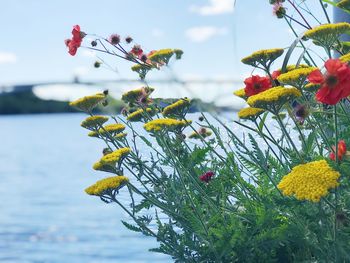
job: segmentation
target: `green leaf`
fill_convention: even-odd
[[[139,137],[145,142],[147,146],[152,147],[152,143],[143,136],[140,135]]]
[[[137,227],[126,222],[122,220],[121,221],[126,228],[132,231],[137,232],[143,232],[141,228]]]

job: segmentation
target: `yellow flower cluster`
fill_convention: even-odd
[[[133,103],[135,102],[144,96],[147,97],[154,91],[154,88],[148,87],[142,87],[142,88],[131,90],[122,94],[122,100],[127,103]]]
[[[114,138],[118,140],[119,140],[126,137],[127,135],[127,133],[120,133],[114,136]]]
[[[147,122],[144,126],[145,130],[146,130],[149,132],[155,132],[160,131],[163,129],[171,130],[178,129],[185,127],[187,125],[186,121],[182,120],[178,120],[169,118],[166,118],[162,119],[158,119]],[[188,123],[191,123],[191,121],[188,121]]]
[[[121,161],[124,158],[131,152],[130,148],[124,147],[126,148],[121,148],[114,151],[105,155],[101,158],[99,162],[103,165],[115,166],[117,162]]]
[[[200,139],[201,137],[204,138],[208,137],[212,135],[212,132],[209,130],[205,129],[205,130],[203,133],[201,130],[196,132],[192,132],[188,137],[188,138],[193,139]]]
[[[305,91],[312,92],[317,91],[320,87],[321,85],[319,84],[309,83],[304,86]]]
[[[348,10],[349,12],[350,8],[350,0],[342,0],[336,4],[336,6],[342,9]]]
[[[290,173],[283,177],[281,181],[278,185],[278,187],[284,195],[289,196],[294,195],[299,200],[307,200],[315,202],[319,202],[321,197],[327,196],[329,189],[337,187],[339,184],[337,181],[340,176],[340,173],[332,169],[328,164],[326,160],[321,160],[299,165],[294,167]]]
[[[123,176],[114,176],[112,177],[108,177],[98,181],[96,183],[85,189],[85,192],[90,195],[94,195],[99,196],[109,191],[118,190],[122,187],[129,181],[127,177]]]
[[[90,116],[85,119],[81,124],[81,126],[85,128],[90,130],[93,129],[97,129],[106,122],[108,121],[108,117],[99,115],[94,115],[96,116]]]
[[[167,64],[174,53],[174,50],[172,49],[162,49],[157,51],[156,51],[148,57],[151,61],[158,63],[162,63],[163,62]]]
[[[304,85],[305,81],[310,73],[316,69],[315,67],[308,67],[304,68],[299,68],[289,71],[278,76],[277,79],[279,82],[287,85],[291,85],[300,88]]]
[[[133,122],[141,121],[144,117],[144,109],[139,109],[133,112],[128,115],[127,120]],[[147,115],[154,116],[155,112],[156,111],[150,108],[146,108]]]
[[[184,110],[189,107],[190,103],[190,100],[186,98],[178,100],[174,103],[171,104],[164,108],[162,113],[164,117],[165,116],[176,115],[183,113]]]
[[[241,119],[248,119],[253,120],[257,118],[258,116],[264,112],[264,110],[260,108],[247,107],[242,109],[238,112],[238,117]]]
[[[250,65],[254,67],[261,65],[266,66],[275,60],[283,54],[284,50],[279,48],[274,48],[276,49],[266,49],[257,51],[246,57],[241,60],[244,64]]]
[[[340,57],[339,56],[340,61],[344,63],[346,62],[350,62],[350,53],[348,53],[344,55]]]
[[[102,93],[96,93],[98,94],[83,97],[71,102],[70,103],[69,105],[78,109],[85,112],[90,112],[100,103],[106,100],[106,95]]]
[[[292,87],[293,88],[288,88],[280,86],[277,86],[257,94],[249,97],[247,101],[248,104],[252,107],[260,108],[272,111],[278,110],[284,103],[297,97],[301,96],[301,92],[296,88]]]
[[[103,135],[107,134],[107,132],[111,134],[112,135],[114,135],[123,131],[124,131],[125,127],[123,124],[119,123],[114,123],[116,124],[112,124],[106,125],[98,131],[101,135]]]
[[[113,173],[115,171],[115,167],[113,167],[109,165],[104,164],[99,161],[97,162],[93,165],[93,169],[96,170],[102,171],[109,172]]]
[[[330,24],[326,24],[315,27],[314,28],[307,31],[304,35],[306,38],[314,40],[314,43],[318,45],[324,46],[329,48],[332,45],[337,41],[339,36],[346,33],[346,32],[350,31],[350,24],[345,22],[341,22],[341,23]]]
[[[143,80],[146,76],[148,72],[149,71],[153,68],[152,67],[146,64],[136,64],[131,67],[131,70],[138,73],[140,78]]]
[[[233,92],[233,94],[243,99],[245,99],[249,96],[246,96],[245,89],[246,88],[242,88],[242,89],[237,90]]]

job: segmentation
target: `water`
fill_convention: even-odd
[[[127,220],[128,216],[115,204],[105,204],[97,198],[86,195],[83,189],[102,178],[104,173],[93,171],[91,167],[94,162],[100,158],[103,145],[101,141],[86,136],[87,132],[78,125],[85,116],[81,114],[59,114],[57,115],[38,115],[0,116],[0,262],[9,263],[70,262],[100,263],[121,262],[172,262],[171,258],[165,255],[149,252],[148,248],[157,247],[155,240],[130,231],[121,224],[120,219]],[[122,193],[119,198],[127,198]]]

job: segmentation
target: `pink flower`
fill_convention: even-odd
[[[75,25],[74,27],[73,25],[72,36],[73,34],[72,39],[67,39],[65,40],[65,44],[68,48],[68,51],[70,55],[74,56],[76,53],[79,47],[81,46],[82,40],[86,35],[85,33],[80,30],[80,26],[79,25]]]

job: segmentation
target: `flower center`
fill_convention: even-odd
[[[253,87],[255,88],[253,89],[257,89],[257,90],[261,88],[261,85],[258,83],[254,83]]]
[[[326,84],[331,87],[336,85],[338,81],[337,77],[333,75],[328,75],[330,76],[327,76],[326,80]]]

